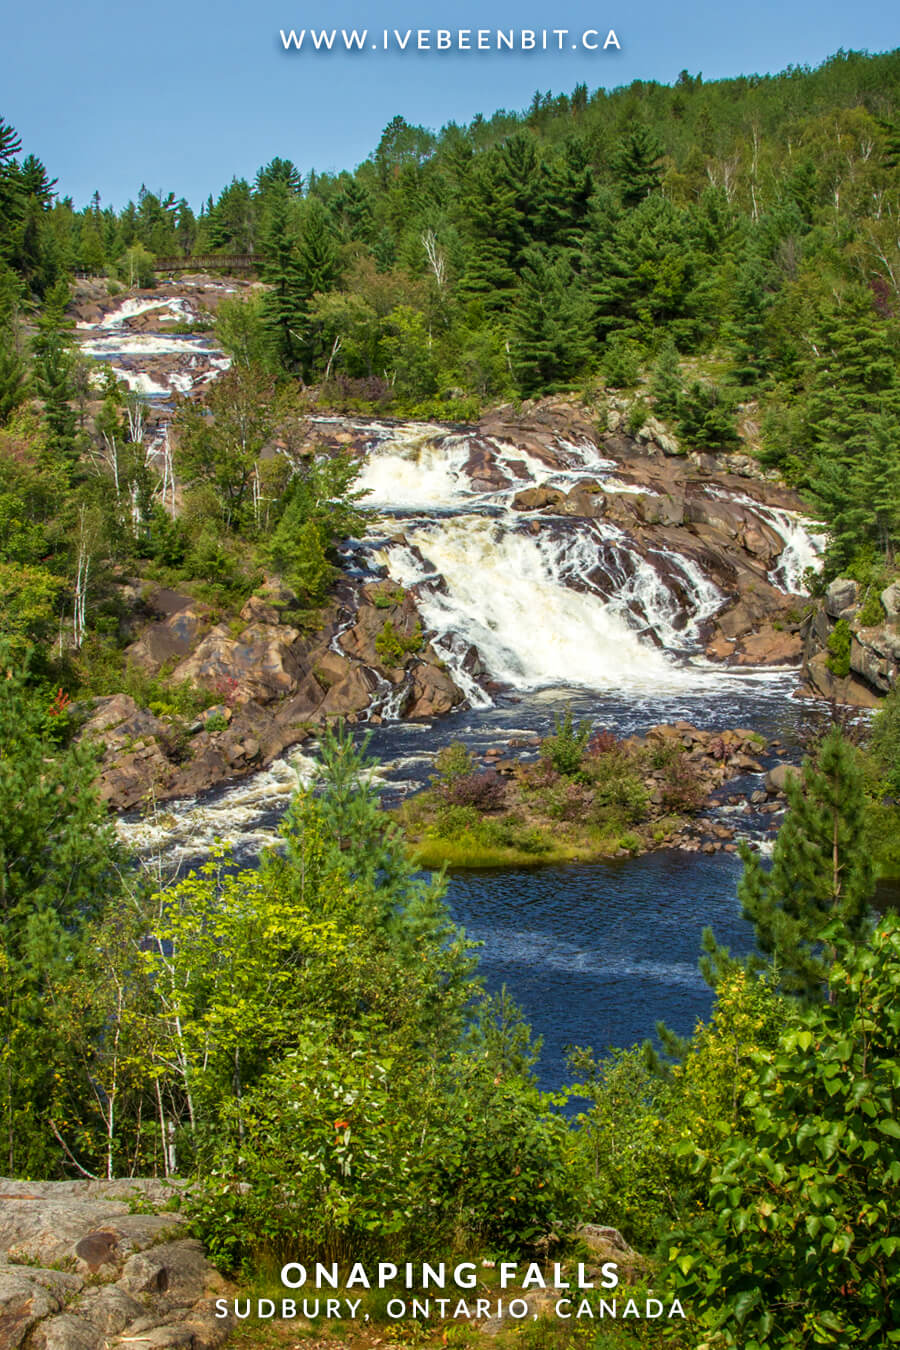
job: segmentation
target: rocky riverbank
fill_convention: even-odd
[[[105,1350],[126,1345],[135,1350],[216,1350],[227,1341],[233,1320],[216,1316],[215,1299],[225,1291],[225,1282],[209,1262],[200,1243],[188,1236],[186,1221],[177,1209],[179,1189],[161,1182],[144,1180],[31,1182],[0,1180],[0,1346],[47,1350]]]
[[[895,582],[881,590],[861,587],[854,579],[838,578],[831,582],[824,596],[811,610],[803,625],[803,668],[804,689],[809,695],[867,708],[876,708],[900,675],[900,582]]]

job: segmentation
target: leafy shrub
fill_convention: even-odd
[[[457,776],[445,789],[446,799],[455,805],[470,806],[481,812],[500,810],[505,805],[506,789],[502,777],[493,769],[482,771]]]
[[[419,652],[424,644],[421,626],[417,621],[412,634],[405,634],[396,628],[389,618],[375,639],[374,647],[378,656],[385,666],[396,667],[403,664],[407,655]]]
[[[588,755],[593,758],[608,754],[615,750],[619,744],[618,739],[613,732],[606,728],[601,728],[590,737],[586,749]]]
[[[383,591],[376,593],[372,598],[372,602],[377,609],[388,609],[399,605],[403,602],[405,594],[401,588],[396,590],[387,592]]]
[[[828,669],[838,678],[846,678],[850,672],[850,659],[852,639],[852,634],[848,621],[840,618],[835,625],[828,637],[827,644],[829,655],[827,662]]]
[[[857,615],[857,620],[862,627],[873,627],[881,624],[886,616],[878,591],[874,586],[870,586],[867,591],[865,599]]]
[[[698,1175],[708,1167],[709,1188],[695,1221],[668,1241],[668,1267],[660,1273],[660,1283],[674,1290],[695,1319],[693,1343],[713,1341],[725,1350],[767,1345],[792,1350],[814,1344],[847,1347],[880,1346],[897,1341],[896,1281],[900,1179],[897,1152],[900,1130],[895,1107],[900,1024],[896,993],[900,972],[900,929],[893,915],[863,945],[845,945],[829,979],[833,1001],[811,1007],[792,1002],[787,1023],[774,1049],[760,1049],[750,1056],[751,1082],[739,1108],[753,1130],[736,1130],[710,1158],[697,1157]]]
[[[628,411],[626,422],[628,433],[635,437],[645,424],[649,415],[649,407],[645,399],[637,398],[631,405]]]
[[[885,699],[880,710],[873,720],[869,748],[882,775],[888,791],[896,796],[900,796],[900,685],[895,685]]]
[[[452,742],[440,749],[435,758],[436,774],[431,777],[434,785],[449,786],[459,777],[470,774],[474,771],[474,759],[468,748],[461,742]]]
[[[705,794],[702,780],[698,769],[685,754],[679,754],[670,761],[666,768],[664,781],[661,787],[662,803],[669,810],[681,812],[696,810],[704,800]]]
[[[563,715],[554,715],[555,730],[553,735],[544,739],[541,746],[541,755],[550,762],[557,772],[566,776],[572,776],[580,770],[583,756],[591,733],[590,721],[585,720],[575,725],[571,704],[568,705]]]

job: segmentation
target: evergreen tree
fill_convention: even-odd
[[[8,328],[0,327],[0,427],[6,426],[13,412],[25,398],[27,373],[24,363],[18,350],[14,334]]]
[[[511,318],[511,357],[515,376],[522,392],[528,396],[545,392],[574,377],[584,369],[590,350],[590,310],[588,298],[565,256],[552,262],[544,251],[533,249],[527,253]]]
[[[255,179],[254,190],[257,195],[264,195],[272,190],[285,192],[290,196],[299,196],[302,191],[303,180],[301,174],[291,160],[276,157],[259,169]]]
[[[0,1013],[2,1020],[2,1060],[0,1066],[0,1146],[7,1175],[45,1175],[58,1153],[48,1117],[52,1102],[55,1041],[44,1000],[49,981],[62,973],[77,944],[83,925],[117,891],[116,851],[105,808],[93,792],[94,767],[90,753],[81,747],[58,748],[55,732],[65,714],[58,701],[48,708],[46,696],[29,690],[21,673],[8,666],[8,656],[0,658],[0,863]]]
[[[622,203],[626,208],[634,208],[659,187],[662,175],[662,147],[655,133],[642,123],[636,123],[619,142],[612,159],[612,169]]]
[[[766,297],[764,269],[758,260],[751,259],[742,267],[735,285],[732,315],[726,327],[726,334],[734,349],[732,376],[739,385],[747,387],[758,386],[763,378],[767,348],[765,318]]]
[[[870,903],[874,887],[871,857],[865,833],[865,804],[861,771],[851,748],[837,727],[830,729],[815,754],[804,762],[801,776],[788,778],[787,790],[789,807],[775,844],[771,872],[765,873],[757,857],[745,848],[741,851],[745,869],[738,893],[745,916],[754,924],[757,944],[772,959],[781,989],[812,1002],[822,998],[828,978],[830,955],[837,940],[858,941],[867,930]]]
[[[651,375],[650,392],[654,400],[654,410],[664,419],[675,417],[683,390],[678,351],[670,336],[667,336],[661,347]]]
[[[279,362],[286,369],[291,370],[296,366],[304,334],[306,315],[305,281],[297,253],[295,236],[290,225],[287,194],[282,187],[271,191],[268,224],[263,242],[263,251],[266,260],[262,276],[270,284],[263,301],[264,322]]]
[[[404,964],[417,963],[424,952],[431,952],[434,984],[446,995],[449,983],[463,987],[473,969],[464,935],[452,924],[442,900],[446,886],[442,875],[425,880],[409,857],[401,830],[380,808],[378,790],[372,776],[376,763],[367,757],[368,735],[357,748],[349,731],[341,724],[323,734],[321,792],[314,809],[324,828],[325,868],[338,867],[347,877],[357,901],[356,918],[363,928],[383,938],[395,958]],[[288,867],[297,871],[306,812],[306,802],[301,795],[293,800],[283,823]]]
[[[74,397],[73,364],[70,333],[71,325],[65,313],[69,298],[69,286],[61,280],[47,295],[34,342],[36,381],[37,390],[44,403],[44,415],[51,449],[73,466],[77,452],[76,437],[76,415],[71,403]]]
[[[304,323],[301,361],[304,378],[310,378],[322,355],[322,341],[321,326],[309,319],[309,307],[314,295],[331,291],[338,277],[338,258],[334,227],[327,210],[316,197],[308,201],[297,246],[297,262],[298,294],[303,307]]]

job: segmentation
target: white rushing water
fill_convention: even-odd
[[[625,531],[605,520],[564,519],[551,513],[534,518],[512,509],[512,499],[523,487],[570,487],[588,474],[607,491],[646,491],[617,479],[615,462],[603,458],[592,444],[557,441],[560,463],[549,463],[511,444],[482,439],[476,448],[507,481],[493,488],[484,477],[474,477],[471,438],[424,424],[395,430],[375,426],[360,480],[367,507],[390,514],[404,540],[381,543],[371,554],[393,580],[415,592],[417,605],[456,681],[473,706],[490,706],[491,698],[470,671],[473,646],[488,677],[516,690],[579,686],[599,690],[674,690],[707,682],[712,668],[699,656],[700,628],[726,601],[695,558],[647,544],[640,548]],[[804,568],[817,565],[822,544],[802,518],[714,488],[713,493],[750,507],[785,543],[770,580],[787,593],[799,592]],[[391,709],[378,699],[380,713],[390,716]]]

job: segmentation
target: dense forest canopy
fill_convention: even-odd
[[[74,272],[116,275],[127,283],[152,283],[154,255],[261,254],[270,290],[243,320],[256,332],[255,355],[273,371],[325,385],[327,402],[461,417],[490,400],[592,386],[648,387],[653,411],[673,423],[688,445],[715,450],[734,444],[740,424],[762,458],[807,490],[834,530],[831,571],[891,563],[898,540],[898,306],[900,302],[900,51],[874,55],[842,51],[818,68],[708,82],[684,70],[671,87],[641,80],[611,92],[579,85],[568,95],[535,94],[528,110],[431,130],[392,118],[370,157],[353,172],[303,175],[289,158],[272,158],[251,181],[236,178],[195,213],[184,197],[144,189],[118,214],[98,197],[78,211],[4,121],[0,146],[0,326],[0,417],[6,418],[26,389],[17,325],[21,305],[48,297],[56,283]],[[52,358],[42,379],[60,383]]]

